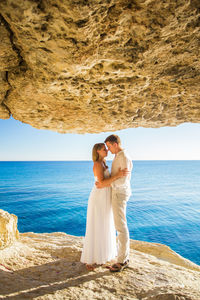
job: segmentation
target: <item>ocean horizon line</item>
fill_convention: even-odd
[[[0,162],[94,162],[90,159],[91,160],[83,160],[79,159],[81,160],[0,160]],[[200,159],[134,159],[131,161],[200,161]],[[112,160],[108,159],[110,160],[105,160],[112,162]]]

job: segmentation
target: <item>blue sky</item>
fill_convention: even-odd
[[[91,150],[94,144],[98,142],[102,142],[111,132],[96,134],[61,134],[51,131],[34,129],[29,125],[22,123],[12,118],[8,120],[0,120],[0,161],[21,160],[91,160]],[[134,161],[135,160],[168,160],[172,159],[200,160],[200,124],[185,123],[175,127],[166,127],[153,129],[151,128],[133,128],[114,132],[119,135],[122,141],[123,147],[127,149]],[[110,153],[107,159],[113,159]]]

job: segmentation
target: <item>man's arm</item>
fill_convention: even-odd
[[[127,175],[131,175],[130,174],[132,170],[132,162],[127,156],[123,155],[119,158],[119,165],[121,169],[126,169],[128,173]],[[115,179],[114,185],[115,187],[124,185],[127,179],[127,177],[122,177],[120,178],[116,180]],[[112,184],[111,185],[112,187]]]
[[[94,165],[93,169],[94,173],[94,174],[97,178],[98,182],[96,184],[98,187],[98,183],[101,187],[101,188],[110,186],[111,183],[115,180],[121,176],[122,172],[118,172],[115,176],[108,178],[104,178],[104,170],[101,163],[97,162],[95,162]]]
[[[115,175],[111,177],[102,179],[103,178],[98,178],[98,182],[97,182],[94,184],[98,187],[96,188],[102,188],[107,187],[111,185],[113,181],[115,181],[119,178],[126,176],[131,172],[127,171],[127,169],[122,169],[124,170],[119,169],[118,173]]]

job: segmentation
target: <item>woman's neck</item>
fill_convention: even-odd
[[[101,162],[105,161],[104,160],[104,158],[103,157],[99,157],[98,161]]]

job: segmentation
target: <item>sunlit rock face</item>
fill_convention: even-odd
[[[0,209],[0,250],[1,250],[11,245],[18,239],[19,235],[19,233],[17,227],[17,216],[14,215]]]
[[[146,300],[196,300],[200,299],[200,266],[199,266],[184,258],[165,245],[153,243],[131,240],[130,245],[130,259],[129,268],[120,273],[113,274],[106,268],[111,262],[104,265],[99,265],[92,271],[87,271],[86,266],[80,262],[80,258],[83,246],[83,238],[66,234],[61,232],[47,233],[30,233],[20,233],[19,238],[10,246],[0,251],[0,283],[1,299],[23,299],[58,300],[68,299],[72,300],[105,299],[117,300],[121,299]],[[10,215],[4,211],[0,211],[9,217],[16,216]],[[0,229],[2,222],[1,217],[0,220]]]
[[[60,132],[75,132],[79,133],[109,131],[138,126],[149,127],[174,126],[184,122],[200,122],[200,61],[199,57],[200,39],[200,2],[196,0],[168,0],[164,1],[152,0],[114,0],[100,1],[70,0],[66,1],[58,0],[0,0],[0,21],[0,118],[8,118],[11,113],[14,118],[38,128],[54,130]]]

